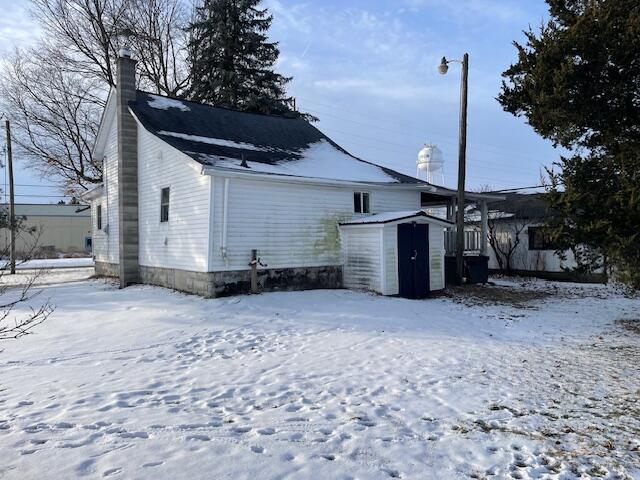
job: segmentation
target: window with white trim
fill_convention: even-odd
[[[98,204],[96,208],[96,220],[97,230],[102,230],[102,205]]]
[[[161,189],[161,194],[160,223],[169,222],[169,216],[170,194],[170,188],[166,187]]]
[[[370,213],[370,197],[368,192],[354,192],[354,213]]]

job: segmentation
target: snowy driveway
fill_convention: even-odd
[[[119,291],[110,282],[86,281],[42,288],[58,307],[54,315],[32,336],[0,345],[0,449],[3,458],[0,479],[52,478],[295,479],[482,478],[640,478],[640,335],[632,330],[638,323],[623,324],[616,321],[639,319],[640,302],[603,287],[532,283],[524,285],[502,282],[498,286],[419,302],[344,291],[280,293],[207,300],[142,285]]]

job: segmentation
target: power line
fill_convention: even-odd
[[[16,194],[13,196],[28,197],[33,197],[54,198],[62,198],[69,197],[69,195],[52,195],[32,194]],[[9,194],[2,193],[2,196],[6,198]]]
[[[368,136],[340,130],[329,127],[330,128],[323,127],[323,130],[331,132],[340,135],[345,135],[349,136],[349,143],[359,144],[351,141],[351,137],[356,137],[374,142],[375,144],[360,144],[361,145],[371,148],[375,147],[378,148],[385,148],[388,150],[392,150],[387,147],[379,146],[379,143],[382,143],[398,147],[407,148],[407,144],[402,144]],[[483,160],[474,159],[474,163],[477,163],[491,165],[498,165],[501,172],[506,168],[512,168],[521,171],[521,169],[512,165],[506,165],[502,162],[493,162],[490,160],[481,159]],[[513,155],[506,156],[506,155],[494,152],[488,152],[498,157],[513,159]],[[526,159],[536,162],[539,160],[529,157],[519,155],[519,158]],[[393,150],[394,153],[405,155],[407,152],[401,152],[397,150]],[[477,153],[472,156],[476,157]],[[470,150],[474,150],[474,148],[470,148]]]
[[[347,121],[404,135],[407,135],[406,131],[402,132],[377,125],[337,116],[335,114],[324,112],[317,110],[316,111],[310,110],[310,112],[329,116]],[[490,153],[495,153],[496,149],[502,152],[508,152],[523,158],[531,158],[529,157],[524,157],[520,151],[513,149],[508,149],[503,146],[484,142],[472,142],[478,145],[483,145],[495,151]],[[332,105],[303,97],[298,97],[298,98],[310,103],[328,107],[334,110],[341,110],[347,113],[358,116],[364,116],[362,113],[351,111],[340,106]],[[416,128],[416,126],[402,122],[396,122],[398,124],[407,130],[411,130],[424,137],[425,132]],[[457,144],[457,139],[444,135],[440,135],[440,137],[449,138],[449,141],[445,141],[442,143],[448,143]],[[475,146],[471,146],[471,149],[480,150],[483,148]]]
[[[516,188],[512,188],[500,190],[494,190],[487,193],[508,193],[514,191],[518,191],[531,189],[538,188],[545,188],[549,185],[536,185],[538,186],[533,186]]]
[[[17,186],[27,187],[46,188],[58,188],[62,187],[60,185],[44,184],[14,184]]]

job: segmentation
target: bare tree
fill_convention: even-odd
[[[35,290],[34,286],[40,277],[44,274],[44,270],[37,270],[30,275],[21,276],[22,283],[13,283],[4,277],[8,269],[8,264],[6,260],[8,256],[9,244],[4,244],[0,250],[0,341],[10,339],[16,339],[31,333],[34,327],[44,322],[55,309],[48,298],[34,306],[34,299],[41,294],[42,290]],[[30,230],[23,227],[20,219],[14,219],[14,226],[23,242],[22,257],[18,264],[22,264],[30,259],[38,246],[40,234],[37,230]],[[5,209],[0,212],[0,228],[10,228],[10,220]],[[28,312],[18,312],[18,306],[28,306]]]
[[[138,61],[139,77],[143,87],[155,92],[176,97],[184,96],[188,90],[189,78],[187,63],[187,35],[186,27],[188,20],[188,10],[184,2],[180,0],[130,0],[130,5],[126,17],[126,26],[123,31],[128,43],[133,49],[135,57]]]
[[[510,275],[514,268],[514,260],[518,247],[521,243],[521,236],[528,224],[524,221],[519,220],[497,221],[498,219],[489,218],[488,225],[488,231],[489,243],[493,250],[500,270]]]
[[[16,126],[15,138],[20,154],[51,179],[58,179],[68,195],[76,195],[102,180],[102,159],[92,159],[91,152],[100,119],[110,88],[115,85],[115,63],[119,47],[129,43],[136,52],[139,62],[141,88],[157,93],[179,96],[185,91],[188,80],[185,58],[186,32],[184,28],[187,8],[184,0],[32,0],[32,11],[43,33],[41,41],[33,48],[17,51],[0,65],[0,90],[2,109],[10,114]]]
[[[121,42],[120,34],[128,7],[128,0],[32,0],[32,13],[43,32],[47,40],[38,46],[55,55],[56,63],[60,66],[75,72],[86,78],[101,78],[110,86],[115,85],[115,61]]]
[[[31,160],[31,165],[42,174],[59,180],[67,195],[77,194],[102,180],[101,164],[91,157],[92,143],[98,128],[101,111],[104,105],[105,92],[102,84],[94,78],[87,78],[63,68],[48,56],[48,52],[35,51],[18,51],[5,63],[0,85],[4,106],[14,123],[15,139],[20,149],[21,156]]]

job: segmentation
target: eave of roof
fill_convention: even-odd
[[[376,224],[381,225],[395,222],[399,222],[414,219],[425,219],[448,226],[454,225],[453,223],[447,220],[427,214],[424,210],[418,210],[414,211],[405,211],[387,212],[366,216],[360,216],[338,224],[342,226],[375,225]]]

